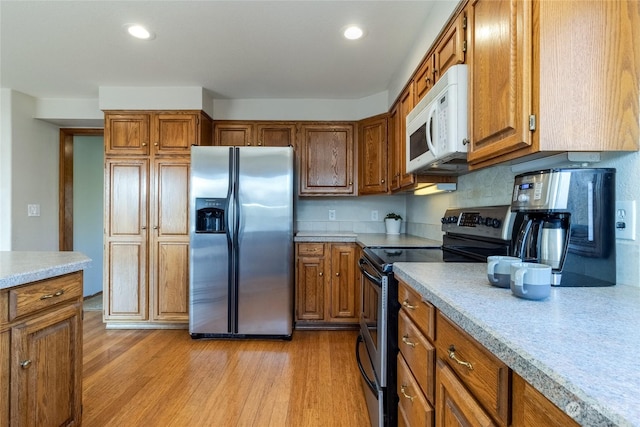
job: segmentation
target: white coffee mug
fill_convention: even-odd
[[[510,264],[510,287],[513,294],[522,298],[538,300],[546,298],[550,295],[552,268],[548,265],[535,263],[518,262]]]
[[[520,258],[509,256],[502,256],[496,255],[487,257],[487,277],[490,284],[497,287],[505,288],[509,288],[510,284],[510,267],[513,262],[521,262]]]

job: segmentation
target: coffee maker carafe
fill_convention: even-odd
[[[552,286],[614,286],[616,279],[615,240],[615,169],[575,168],[566,168],[528,172],[515,177],[511,211],[516,213],[512,238],[513,254],[527,262],[546,264],[552,267]]]

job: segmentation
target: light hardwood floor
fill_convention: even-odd
[[[332,426],[367,427],[369,421],[358,370],[354,358],[356,331],[295,331],[292,341],[242,340],[192,340],[186,330],[105,330],[99,311],[85,311],[84,316],[84,332],[83,427],[110,426],[289,426],[293,427]]]

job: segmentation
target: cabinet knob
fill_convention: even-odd
[[[158,226],[154,226],[153,228],[154,230],[158,230],[159,227]]]
[[[334,275],[339,276],[340,276],[340,273],[338,272]]]
[[[160,144],[157,142],[153,144],[155,145],[153,146],[157,146],[156,147]]]
[[[262,143],[258,143],[258,146],[262,146]]]
[[[321,272],[320,271],[319,276],[323,276],[323,272]]]
[[[468,138],[464,138],[462,142],[464,144],[462,145],[466,145],[470,144],[470,140]]]
[[[20,361],[20,365],[23,369],[27,369],[31,364],[33,362],[29,359],[28,359],[21,362]]]
[[[144,142],[143,141],[142,146],[147,146],[147,144],[148,143]]]
[[[146,226],[142,226],[141,228],[142,230],[146,230],[148,228]]]
[[[249,142],[247,142],[247,146],[251,146],[252,144]]]
[[[381,183],[383,183],[384,185],[385,181],[384,178],[383,180],[382,178]]]
[[[349,185],[353,185],[353,182],[349,182]]]

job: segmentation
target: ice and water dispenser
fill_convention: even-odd
[[[225,209],[226,199],[222,198],[196,198],[196,233],[226,233],[225,218]]]

